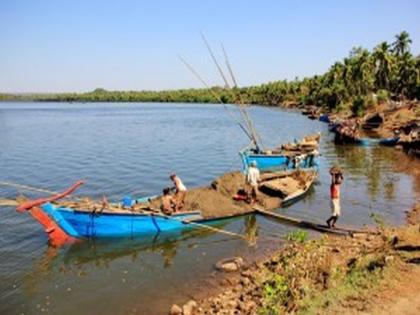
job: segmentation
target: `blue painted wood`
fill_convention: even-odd
[[[293,161],[293,160],[286,156],[278,154],[269,154],[271,155],[263,154],[257,154],[253,152],[249,149],[245,149],[239,152],[242,160],[242,169],[244,173],[246,173],[251,163],[251,162],[255,161],[259,170],[261,171],[274,170],[285,170],[297,168],[311,168],[319,166],[318,158],[316,157],[311,161],[309,157],[304,158],[297,166]]]
[[[178,214],[168,217],[138,213],[111,213],[107,212],[101,213],[96,213],[74,210],[69,208],[57,207],[49,203],[42,205],[42,208],[65,232],[74,237],[79,238],[132,237],[136,236],[151,235],[161,232],[165,232],[189,229],[195,226],[182,222],[185,220],[195,220],[202,219],[200,211],[194,211],[186,213]]]
[[[396,137],[394,138],[361,138],[356,141],[356,144],[364,146],[377,145],[389,146],[393,146],[397,144],[399,139],[400,138]]]
[[[375,143],[374,139],[364,138],[360,138],[360,139],[355,140],[356,144],[363,146],[368,146],[374,144],[375,144]]]
[[[330,123],[330,120],[328,115],[326,114],[322,115],[319,117],[319,119],[321,122]]]
[[[383,138],[379,140],[379,144],[381,145],[388,146],[394,146],[398,143],[399,139],[399,137],[395,137],[391,138]]]

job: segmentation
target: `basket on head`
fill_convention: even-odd
[[[334,166],[330,168],[329,172],[331,175],[342,174],[343,174],[343,172],[341,168],[337,165],[334,165]]]

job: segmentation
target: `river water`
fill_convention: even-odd
[[[36,186],[51,190],[62,190],[78,179],[85,179],[87,183],[77,193],[99,198],[104,194],[115,201],[126,195],[141,196],[157,194],[170,183],[167,175],[175,170],[188,187],[206,185],[224,172],[241,169],[238,151],[248,143],[246,137],[221,106],[213,105],[122,103],[69,104],[63,103],[0,103],[0,180]],[[59,249],[48,246],[47,238],[41,227],[27,214],[18,214],[13,208],[2,207],[0,221],[0,314],[99,314],[103,315],[136,314],[166,314],[172,302],[181,303],[201,290],[215,284],[213,266],[219,259],[239,255],[249,258],[264,254],[267,250],[281,246],[283,237],[294,228],[257,216],[247,216],[221,222],[221,228],[247,235],[258,240],[254,246],[233,237],[202,231],[195,231],[174,235],[157,235],[153,238],[81,243]],[[329,216],[329,167],[338,162],[345,170],[345,179],[342,189],[343,216],[340,220],[341,224],[358,227],[373,224],[371,213],[391,224],[400,224],[404,222],[406,210],[420,197],[420,181],[410,174],[410,169],[420,167],[419,162],[392,148],[377,147],[335,146],[326,124],[309,120],[296,112],[260,107],[250,107],[250,113],[266,146],[273,146],[315,132],[322,132],[320,178],[305,198],[289,207],[277,211],[296,217],[322,222]],[[0,186],[0,198],[15,197],[19,192],[34,197],[39,195]]]

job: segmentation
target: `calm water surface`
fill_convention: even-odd
[[[105,194],[112,199],[120,199],[123,195],[141,196],[159,193],[163,187],[169,185],[168,174],[175,170],[188,187],[207,185],[211,180],[225,172],[241,168],[238,150],[247,144],[247,139],[219,105],[156,104],[128,104],[0,103],[0,180],[20,183],[52,190],[61,190],[80,178],[88,182],[77,193],[97,197]],[[249,216],[221,222],[222,228],[258,239],[255,246],[227,236],[201,231],[161,236],[145,239],[132,239],[103,242],[87,242],[59,249],[49,247],[41,227],[26,214],[18,214],[11,208],[2,207],[0,223],[0,314],[151,314],[166,314],[171,303],[184,301],[204,286],[212,286],[213,264],[219,259],[239,254],[247,256],[259,255],[271,248],[280,246],[281,237],[294,229],[257,216]],[[302,115],[277,109],[251,107],[250,112],[267,147],[298,138],[313,132],[323,132],[320,180],[301,202],[279,211],[293,216],[322,222],[329,214],[329,181],[328,168],[336,162],[343,166],[345,173],[342,195],[343,224],[355,226],[372,223],[371,214],[376,212],[389,223],[400,224],[404,221],[405,212],[420,197],[420,182],[409,174],[410,167],[420,167],[418,162],[393,149],[374,147],[342,147],[333,145],[325,124],[308,120]],[[21,191],[0,186],[0,198],[13,197]]]

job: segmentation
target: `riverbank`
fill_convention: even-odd
[[[331,131],[335,132],[335,142],[339,144],[367,144],[378,140],[380,145],[395,146],[408,152],[416,156],[420,156],[420,101],[403,101],[399,102],[389,101],[385,101],[376,105],[372,105],[357,115],[349,108],[338,111],[326,111],[324,109],[313,106],[299,106],[300,111],[310,119],[318,119],[329,123],[331,127]]]
[[[302,231],[291,232],[288,237],[289,243],[280,251],[276,252],[270,257],[252,265],[245,264],[236,272],[226,276],[219,288],[207,296],[196,301],[189,301],[183,309],[173,306],[170,314],[264,314],[294,313],[303,314],[334,314],[338,312],[346,314],[362,313],[377,314],[389,313],[396,314],[416,314],[420,308],[420,300],[417,293],[420,288],[420,231],[420,204],[407,213],[407,225],[398,228],[394,227],[384,226],[380,218],[375,218],[378,225],[377,234],[357,234],[350,237],[324,236],[316,240],[306,241],[306,233]]]

